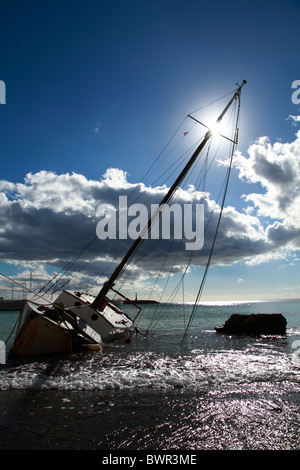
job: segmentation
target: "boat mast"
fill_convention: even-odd
[[[166,205],[185,177],[197,158],[212,136],[212,132],[209,128],[203,139],[193,154],[190,159],[177,178],[159,205],[155,215],[150,218],[146,226],[139,237],[134,242],[109,279],[104,284],[102,288],[92,304],[94,308],[99,308],[108,292],[114,285],[122,270],[144,239],[143,235],[150,230],[151,226],[160,210],[165,203]],[[245,79],[238,88],[218,118],[216,124],[220,123],[226,113],[236,98],[240,95],[242,87],[246,84]]]

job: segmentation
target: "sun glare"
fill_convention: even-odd
[[[208,119],[206,123],[207,126],[211,132],[213,137],[219,136],[224,137],[231,139],[235,138],[232,136],[233,130],[233,125],[234,121],[231,116],[226,116],[219,122],[217,122],[217,120],[214,116],[214,119]]]
[[[215,122],[212,123],[208,125],[209,129],[211,132],[213,136],[218,135],[222,133],[222,127],[221,123]]]
[[[218,135],[227,135],[228,131],[228,117],[226,116],[219,122],[217,122],[218,114],[219,113],[215,113],[209,112],[208,114],[203,116],[202,121],[205,126],[209,129],[214,137]]]

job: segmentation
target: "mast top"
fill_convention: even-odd
[[[244,79],[241,85],[236,84],[240,87],[236,90],[236,91],[231,99],[218,118],[216,122],[218,123],[216,124],[220,123],[224,116],[235,99],[240,96],[241,90],[243,86],[247,83]]]

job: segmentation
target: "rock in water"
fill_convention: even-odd
[[[286,330],[286,326],[287,322],[285,318],[282,314],[253,314],[249,315],[237,314],[232,314],[228,320],[222,325],[218,327],[215,327],[216,332],[220,333],[239,334],[285,334]]]

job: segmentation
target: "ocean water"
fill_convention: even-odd
[[[163,306],[147,305],[138,325],[139,332],[143,333],[152,325],[147,336],[135,334],[130,343],[105,346],[102,351],[45,358],[41,360],[8,361],[0,367],[0,444],[2,449],[61,449],[115,451],[142,450],[183,451],[220,450],[291,450],[300,448],[300,300],[291,301],[210,303],[200,305],[183,344],[182,340],[191,305],[172,305],[167,309]],[[271,336],[264,335],[254,336],[220,335],[213,329],[222,323],[233,313],[281,313],[287,318],[287,331],[285,335]],[[18,317],[18,312],[0,312],[0,339],[6,341]],[[7,343],[7,351],[13,338]]]

